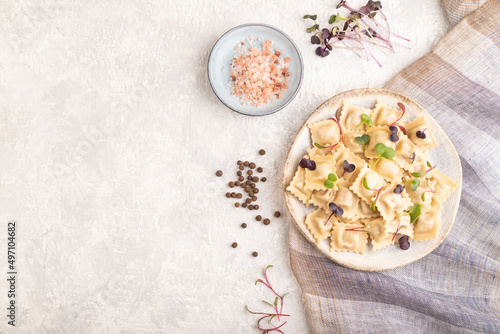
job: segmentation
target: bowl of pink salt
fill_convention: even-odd
[[[221,102],[229,108],[242,114],[253,116],[261,116],[273,113],[284,108],[294,99],[300,88],[303,77],[303,64],[302,57],[298,48],[291,38],[279,29],[265,24],[244,24],[230,30],[220,37],[212,49],[208,63],[208,75],[212,89]]]

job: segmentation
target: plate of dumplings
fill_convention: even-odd
[[[285,202],[294,223],[306,238],[321,252],[336,263],[353,269],[365,271],[380,271],[396,268],[416,261],[429,254],[443,242],[452,228],[460,202],[462,171],[459,157],[452,143],[438,123],[420,105],[399,93],[383,89],[356,89],[339,94],[327,100],[314,111],[300,128],[289,149],[283,171],[282,186]]]

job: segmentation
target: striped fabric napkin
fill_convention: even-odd
[[[386,87],[408,96],[424,107],[443,128],[454,144],[460,156],[463,170],[463,189],[460,206],[453,229],[443,244],[423,259],[397,269],[373,273],[355,271],[336,264],[323,256],[302,236],[295,226],[290,227],[290,256],[292,269],[301,287],[312,333],[500,333],[500,92],[500,0],[478,1],[444,0],[451,21],[455,23],[461,20],[438,44],[432,51],[399,73]]]

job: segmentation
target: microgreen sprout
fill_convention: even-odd
[[[410,245],[409,241],[407,240],[409,239],[408,235],[404,235],[398,240],[399,244],[399,245],[402,250],[406,250],[409,249]]]
[[[370,138],[367,134],[363,134],[362,136],[355,137],[355,139],[358,143],[363,144],[363,150],[365,150],[368,143],[370,139]]]
[[[367,227],[361,226],[359,227],[352,228],[343,230],[345,231],[362,232],[368,233],[373,235],[373,232],[370,231],[365,228]]]
[[[334,173],[330,173],[327,178],[324,182],[324,186],[329,189],[332,189],[334,187],[336,180],[337,182],[337,177]]]
[[[370,207],[371,210],[374,211],[376,210],[376,203],[379,197],[381,192],[384,188],[385,187],[382,187],[378,189],[371,189],[368,184],[366,178],[363,178],[363,185],[365,189],[370,190],[378,192],[377,193],[375,200],[372,203]]]
[[[305,15],[303,19],[309,19],[313,21],[313,25],[305,30],[309,33],[312,33],[311,42],[314,45],[318,45],[315,52],[318,56],[325,57],[329,55],[334,48],[339,48],[350,49],[362,58],[374,59],[380,67],[381,63],[377,60],[371,51],[369,46],[375,46],[384,53],[395,52],[394,45],[397,44],[389,40],[391,36],[408,41],[409,40],[394,33],[390,30],[387,18],[383,12],[381,2],[369,0],[366,5],[362,6],[357,10],[349,6],[346,1],[342,0],[337,6],[338,11],[334,14],[329,16],[328,23],[333,26],[321,29],[317,21],[317,15]],[[341,17],[340,10],[348,11],[347,17]],[[378,17],[382,17],[382,23],[375,19],[378,13]],[[359,53],[364,53],[364,56]]]
[[[397,120],[390,124],[390,128],[391,130],[391,126],[397,126],[406,136],[406,128],[396,123],[405,115],[406,109],[404,104],[400,102],[399,101],[398,105],[401,110],[402,110],[402,114],[401,115]],[[392,129],[391,131],[393,134],[396,133],[396,137],[397,135],[397,131],[395,132]]]
[[[426,192],[435,193],[435,192],[429,185],[428,179],[426,183],[427,184],[428,190],[426,190],[422,193],[421,198],[422,202],[425,202],[425,194]]]
[[[434,169],[437,166],[432,166],[430,162],[428,160],[427,162],[427,166],[431,168],[423,172],[416,172],[410,173],[411,176],[419,178],[424,176]]]
[[[335,202],[331,202],[328,204],[329,210],[330,208],[331,213],[327,220],[324,223],[326,226],[329,220],[334,214],[338,217],[342,216],[344,212],[342,208],[334,203]]]
[[[416,136],[421,139],[425,139],[426,137],[425,131],[428,129],[426,127],[424,130],[420,131],[420,130],[416,132]]]
[[[420,179],[417,178],[410,182],[411,188],[412,191],[416,191],[418,188],[420,184]]]
[[[339,143],[344,141],[344,138],[342,128],[339,121],[338,121],[337,117],[333,118],[328,118],[328,120],[332,120],[336,123],[339,128],[340,133],[341,137],[340,141],[338,143],[331,145],[324,146],[316,142],[314,142],[314,145],[319,148],[323,149],[324,148],[328,148],[331,152]]]
[[[401,228],[400,225],[401,220],[401,216],[399,212],[396,212],[398,217],[398,226],[394,234],[392,240],[391,238],[391,242],[392,242]]]
[[[400,155],[402,156],[402,157],[410,160],[411,162],[411,164],[413,164],[415,160],[416,156],[416,154],[414,151],[411,156]]]
[[[405,213],[405,215],[409,215],[410,217],[410,223],[414,223],[417,220],[421,213],[421,204],[417,204],[413,206],[409,212],[410,213]]]
[[[299,164],[299,166],[302,168],[306,168],[312,171],[316,169],[316,162],[313,160],[306,158],[302,158]]]
[[[342,175],[343,177],[346,172],[348,173],[352,173],[355,169],[357,167],[353,164],[351,164],[346,160],[344,160],[343,165],[343,173]]]
[[[401,194],[402,197],[402,193],[404,190],[405,189],[403,185],[399,184],[398,183],[393,191],[396,194]]]
[[[255,283],[256,286],[259,283],[263,284],[273,292],[276,296],[273,303],[262,301],[266,304],[270,306],[274,309],[274,313],[264,312],[253,312],[246,306],[247,311],[252,314],[265,315],[257,321],[257,325],[258,329],[267,334],[275,331],[279,333],[284,334],[280,328],[287,323],[286,321],[282,324],[278,326],[274,325],[272,322],[275,316],[279,322],[281,317],[289,317],[290,315],[282,313],[283,307],[284,298],[286,294],[280,295],[275,291],[268,280],[267,271],[270,268],[274,265],[269,265],[265,268],[264,275],[264,282],[262,279],[258,279]],[[269,324],[273,328],[262,328],[260,322],[266,319],[268,320]],[[278,307],[278,303],[280,304]]]
[[[373,126],[373,122],[369,115],[368,115],[364,113],[361,116],[361,122],[354,128],[356,128],[364,124],[368,125],[369,126]]]
[[[396,154],[394,149],[388,147],[384,144],[383,143],[379,143],[375,145],[375,150],[379,155],[378,159],[376,161],[373,166],[373,170],[377,164],[382,157],[383,157],[387,159],[393,159]]]
[[[399,140],[399,136],[397,135],[398,129],[396,126],[392,125],[388,127],[391,132],[390,138],[391,142],[397,142]]]

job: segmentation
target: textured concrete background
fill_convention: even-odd
[[[316,57],[301,16],[318,13],[322,23],[333,13],[334,1],[267,0],[117,1],[24,1],[0,0],[0,310],[7,308],[6,260],[7,220],[18,220],[17,333],[259,333],[255,327],[256,317],[245,312],[244,305],[260,308],[260,299],[272,297],[263,289],[252,285],[267,264],[275,264],[270,276],[279,292],[288,292],[284,310],[291,315],[285,333],[308,333],[307,321],[300,299],[300,290],[289,268],[287,239],[289,223],[280,191],[281,169],[289,144],[304,119],[324,100],[344,90],[363,87],[380,87],[395,74],[425,53],[450,29],[439,0],[383,2],[393,30],[411,39],[409,50],[400,47],[396,55],[378,57],[385,67],[358,58],[349,51],[339,51],[324,60]],[[287,32],[300,47],[305,63],[305,74],[301,92],[287,108],[271,116],[252,118],[235,114],[223,106],[212,93],[205,73],[209,51],[219,36],[232,27],[249,21],[271,24]],[[267,227],[254,221],[255,212],[236,208],[223,196],[237,159],[252,160],[263,166],[270,181],[260,187],[261,214],[269,217],[277,209],[285,215]],[[13,332],[3,314],[0,332]],[[213,177],[218,168],[226,172],[223,179]],[[256,152],[263,147],[269,152],[262,158]],[[235,250],[229,246],[234,240],[241,245]],[[261,255],[256,259],[249,254],[256,249]],[[245,231],[239,227],[243,221],[250,225]]]

